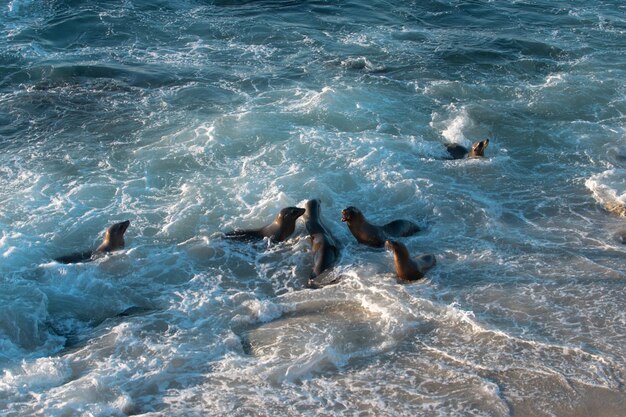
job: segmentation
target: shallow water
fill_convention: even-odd
[[[7,416],[335,415],[618,416],[626,406],[626,306],[625,219],[605,208],[626,206],[626,7],[617,1],[485,2],[461,1],[380,2],[266,1],[91,2],[15,0],[0,6],[0,300],[0,412]],[[325,224],[342,244],[341,260],[331,273],[340,283],[317,290],[306,289],[313,259],[302,221],[291,240],[277,244],[223,241],[219,232],[267,224],[283,206],[302,205],[310,198],[321,198]],[[403,240],[412,254],[435,253],[437,265],[422,282],[407,285],[396,282],[390,253],[358,245],[341,220],[340,210],[357,205],[374,224],[402,217],[417,222],[425,231]],[[97,246],[107,225],[129,218],[125,249],[90,263],[61,265],[53,258]],[[445,160],[445,143],[469,144],[487,136],[490,140],[485,159]]]

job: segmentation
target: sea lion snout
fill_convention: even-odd
[[[388,240],[386,241],[385,242],[385,248],[393,251],[398,244],[396,241]]]
[[[316,199],[311,199],[306,202],[305,206],[305,210],[310,210],[318,208],[321,206],[321,200],[318,198],[314,198]]]
[[[342,213],[342,217],[341,222],[346,222],[350,221],[360,214],[360,211],[356,207],[350,206],[342,210],[341,215]]]
[[[283,209],[282,209],[279,214],[280,219],[281,218],[289,218],[296,219],[303,215],[304,214],[306,210],[304,208],[294,207],[288,207]]]
[[[127,220],[122,222],[114,224],[109,229],[109,230],[112,234],[113,232],[118,233],[123,235],[126,231],[131,223],[129,222],[131,221]]]

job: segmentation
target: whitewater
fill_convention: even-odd
[[[626,5],[617,0],[557,1],[383,0],[363,1],[128,0],[120,1],[13,0],[0,5],[0,416],[568,416],[622,416],[626,407],[626,244],[626,125]],[[314,260],[302,219],[287,242],[235,242],[223,238],[223,232],[267,225],[282,207],[300,206],[311,198],[320,198],[324,223],[341,245],[341,258],[328,275],[338,283],[318,289],[306,288]],[[413,255],[433,253],[438,263],[423,280],[408,284],[397,281],[391,252],[359,245],[341,219],[342,208],[358,206],[374,224],[405,218],[420,225],[422,232],[402,240]],[[62,265],[54,258],[98,247],[108,225],[130,219],[125,248],[89,262]],[[446,143],[467,145],[488,137],[486,158],[447,160]]]

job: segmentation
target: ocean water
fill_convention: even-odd
[[[613,209],[626,206],[626,4],[617,0],[556,1],[442,0],[408,1],[144,1],[11,0],[0,6],[0,416],[45,416],[623,416],[626,409],[626,249],[626,219]],[[313,263],[310,246],[302,221],[288,242],[247,244],[223,240],[220,232],[267,224],[282,207],[304,204],[310,198],[321,198],[324,222],[342,245],[341,260],[329,274],[340,282],[314,291],[305,287]],[[341,209],[357,205],[374,224],[401,218],[416,221],[425,230],[403,240],[412,254],[434,253],[438,263],[420,283],[397,283],[391,253],[358,245],[341,220]],[[53,258],[98,246],[107,225],[129,219],[125,249],[90,263],[62,265]],[[487,159],[446,160],[445,143],[469,144],[488,137]]]

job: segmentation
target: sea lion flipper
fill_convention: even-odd
[[[224,233],[224,238],[241,241],[246,241],[259,240],[264,237],[256,230],[235,230],[230,232]]]
[[[469,152],[469,150],[463,146],[455,143],[450,143],[452,144],[446,144],[446,148],[452,159],[463,159]]]
[[[117,314],[117,317],[128,317],[138,315],[145,314],[153,310],[153,309],[147,307],[133,306],[128,308]]]
[[[88,251],[86,252],[79,252],[55,258],[55,261],[65,264],[69,264],[83,262],[88,262],[92,260],[93,251]]]
[[[383,231],[389,236],[396,237],[405,237],[410,236],[417,233],[421,230],[419,226],[411,221],[405,220],[396,220],[382,226]]]
[[[273,242],[281,242],[287,239],[294,232],[297,219],[304,214],[305,209],[294,207],[286,207],[281,210],[275,218],[273,222],[258,229],[246,230],[235,230],[230,232],[224,233],[224,238],[246,241],[259,240],[267,237]]]
[[[317,275],[312,274],[311,278],[307,281],[307,287],[313,289],[318,289],[326,286],[335,284],[339,282],[339,278],[329,273],[331,271],[325,271],[321,274]]]

